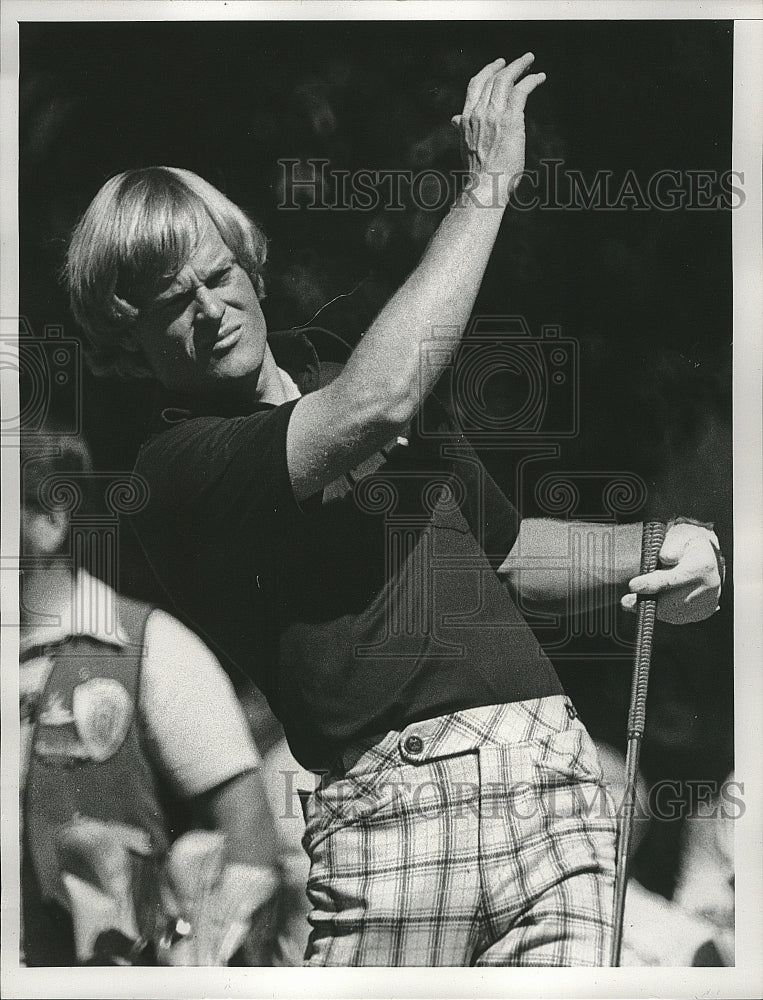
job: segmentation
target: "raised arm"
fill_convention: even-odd
[[[463,113],[452,120],[460,133],[467,172],[467,186],[432,238],[418,267],[382,310],[352,354],[342,374],[326,388],[305,397],[296,405],[290,421],[287,443],[288,465],[296,498],[304,498],[363,460],[384,444],[411,420],[444,368],[450,351],[456,346],[466,326],[509,199],[524,167],[524,108],[527,97],[545,78],[543,73],[521,77],[535,58],[529,53],[506,66],[502,58],[483,68],[469,83]],[[437,360],[425,366],[421,364],[422,346],[437,336]]]

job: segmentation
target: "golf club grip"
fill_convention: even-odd
[[[644,736],[646,701],[654,631],[656,619],[657,601],[654,597],[639,598],[637,612],[637,627],[633,679],[628,724],[628,738]],[[663,522],[654,521],[645,523],[643,530],[640,574],[652,573],[657,567],[659,554],[665,538],[666,526]]]

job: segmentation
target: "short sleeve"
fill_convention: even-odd
[[[232,417],[202,416],[181,420],[151,438],[140,451],[134,472],[145,479],[153,509],[182,511],[192,509],[210,516],[209,527],[228,514],[243,510],[300,513],[293,492],[287,464],[286,439],[289,421],[298,398],[276,407],[268,407],[249,415]]]
[[[164,611],[154,610],[147,622],[139,704],[148,744],[159,768],[179,797],[187,798],[207,792],[229,779],[259,766],[260,759],[231,683],[214,656],[195,634]]]

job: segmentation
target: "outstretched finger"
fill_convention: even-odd
[[[513,61],[502,70],[495,74],[484,88],[483,97],[492,104],[504,108],[512,87],[532,64],[535,57],[533,53],[529,52]]]
[[[486,86],[498,72],[502,70],[505,65],[505,59],[500,57],[488,64],[473,77],[469,82],[466,95],[463,112],[465,114],[472,109],[482,96]]]
[[[672,569],[656,570],[650,573],[633,578],[629,583],[629,590],[633,593],[640,595],[652,595],[660,593],[666,590],[680,587],[696,581],[696,574],[677,567]]]
[[[545,82],[546,78],[546,73],[538,73],[526,76],[515,85],[511,93],[511,98],[513,106],[519,110],[523,110],[525,106],[528,96],[539,86]]]

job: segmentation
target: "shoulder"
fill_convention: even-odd
[[[150,747],[157,763],[177,793],[184,797],[198,795],[243,772],[258,767],[260,760],[232,685],[216,658],[199,637],[176,619],[162,610],[154,609],[147,622],[140,699],[140,709]]]
[[[200,446],[205,447],[205,443],[227,433],[233,422],[232,418],[210,415],[196,416],[176,410],[172,416],[165,417],[163,412],[161,420],[154,431],[140,447],[137,460],[137,467],[162,469],[167,458],[182,461],[185,453]]]
[[[154,609],[147,620],[143,652],[140,701],[142,709],[151,729],[158,730],[166,724],[170,709],[186,718],[197,717],[200,712],[213,715],[212,723],[217,727],[224,726],[239,709],[232,684],[215,655],[196,634],[171,615],[160,609]]]
[[[145,630],[143,662],[144,673],[147,669],[152,673],[169,671],[180,667],[201,674],[205,673],[224,674],[217,659],[211,651],[195,633],[176,618],[160,608],[153,608],[147,618]]]
[[[241,495],[246,495],[249,505],[277,505],[290,488],[286,467],[286,439],[290,417],[297,399],[275,407],[267,407],[243,416],[191,416],[169,426],[149,439],[139,451],[133,474],[144,478],[150,497],[149,507],[187,507],[196,503],[230,506]]]
[[[212,416],[184,416],[163,424],[140,446],[134,469],[134,474],[144,477],[152,491],[170,488],[178,482],[178,476],[183,481],[191,477],[199,462],[207,463],[214,460],[217,450],[215,446],[226,433],[226,418]]]

